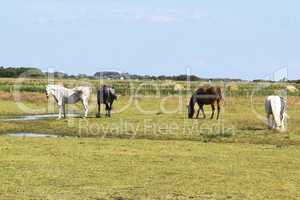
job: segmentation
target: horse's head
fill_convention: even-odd
[[[117,100],[118,99],[118,95],[117,97],[114,87],[113,87],[109,89],[110,94],[113,100]]]
[[[194,107],[195,103],[194,96],[192,96],[190,100],[190,102],[188,106],[187,105],[188,111],[188,118],[192,119],[194,115],[195,112]]]
[[[48,85],[45,90],[45,92],[47,99],[48,99],[51,93],[51,89],[49,85]]]
[[[54,92],[57,87],[56,85],[48,85],[45,90],[45,93],[47,97],[48,99],[50,95],[54,95]]]
[[[118,100],[118,97],[115,93],[113,96],[114,100]]]

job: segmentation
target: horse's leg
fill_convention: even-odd
[[[220,113],[221,109],[220,105],[220,101],[217,101],[217,113],[218,111],[217,116],[217,120],[219,120]]]
[[[215,109],[215,104],[213,103],[211,104],[212,112],[211,119],[215,118],[214,117]]]
[[[281,129],[284,130],[285,130],[285,123],[283,118],[281,121]]]
[[[62,105],[58,105],[59,107],[59,114],[58,119],[61,119],[62,117],[62,109],[63,109]]]
[[[272,126],[271,122],[272,123],[270,116],[271,118],[270,114],[267,114],[267,120],[268,128],[271,129],[272,129],[273,124]]]
[[[109,117],[111,117],[112,104],[111,102],[109,105]]]
[[[109,107],[108,112],[108,117],[111,117],[111,111]]]
[[[109,116],[109,107],[108,103],[105,103],[106,116]]]
[[[199,118],[199,114],[201,109],[201,105],[199,104],[197,105],[199,106],[198,111],[196,116],[197,120]],[[202,107],[202,109],[203,109],[203,108]]]
[[[286,119],[287,121],[286,117],[287,119],[286,113],[283,113],[283,116],[281,124],[282,122],[282,129],[285,130],[286,126],[285,128],[286,124]]]
[[[108,106],[107,109],[107,116],[110,117],[111,117],[111,107],[109,102],[107,105]]]
[[[82,99],[81,102],[83,106],[84,112],[84,116],[82,117],[86,118],[88,113],[88,108],[87,101],[84,99]]]
[[[64,102],[62,106],[63,108],[63,113],[65,119],[66,117],[66,110],[65,106],[66,106]]]
[[[204,111],[204,105],[201,105],[200,108],[202,112],[204,120],[205,118],[206,120],[206,115]]]
[[[85,98],[83,101],[83,103],[85,111],[84,117],[86,118],[88,115],[88,102]]]
[[[97,117],[100,118],[101,116],[101,102],[98,102],[98,112]]]
[[[270,124],[272,124],[272,128],[275,129],[276,127],[276,123],[273,113],[271,116],[272,123]]]

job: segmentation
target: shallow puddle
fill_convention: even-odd
[[[8,117],[2,117],[1,116],[0,121],[7,121],[5,122],[14,121],[34,121],[38,120],[47,119],[54,118],[52,119],[58,118],[58,114],[46,114],[44,115],[28,115],[24,116]],[[81,115],[75,114],[68,114],[67,117],[78,117]]]
[[[13,133],[11,134],[7,134],[8,136],[15,137],[23,137],[38,138],[56,138],[60,136],[56,135],[43,134],[33,133]]]

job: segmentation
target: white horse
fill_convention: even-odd
[[[268,121],[268,125],[270,129],[275,129],[283,131],[285,130],[285,121],[287,117],[287,104],[283,97],[277,96],[268,96],[265,100],[265,109],[267,116]]]
[[[65,105],[66,104],[74,104],[80,101],[81,101],[84,107],[85,112],[84,116],[87,117],[88,113],[88,101],[91,93],[91,89],[88,87],[78,87],[71,89],[69,89],[59,85],[48,85],[46,88],[46,94],[48,99],[50,95],[52,95],[58,104],[59,108],[59,117],[57,118],[61,119],[62,117],[62,113],[64,114],[64,118],[66,118]]]

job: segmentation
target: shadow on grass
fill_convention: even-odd
[[[240,130],[245,131],[264,131],[267,129],[260,127],[254,127],[246,126],[248,127],[244,127],[240,128]]]

